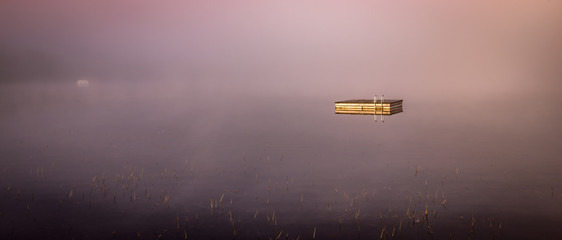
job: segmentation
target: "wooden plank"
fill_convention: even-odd
[[[351,100],[341,101],[335,102],[335,106],[338,107],[370,107],[372,108],[374,104],[377,107],[383,106],[384,107],[401,106],[403,101],[404,100],[377,100],[375,104],[373,100],[359,99],[357,100]]]
[[[399,113],[400,113],[404,110],[400,109],[392,111],[370,111],[352,110],[339,110],[339,109],[334,112],[337,114],[347,114],[366,115],[393,115]]]
[[[375,99],[355,99],[351,100],[347,100],[334,102],[337,104],[343,103],[358,104],[373,104],[374,100]],[[385,99],[384,101],[377,99],[377,104],[384,103],[392,104],[401,103],[404,101],[400,99]]]

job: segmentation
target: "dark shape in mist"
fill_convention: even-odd
[[[65,74],[63,65],[57,56],[40,51],[36,51],[32,50],[23,52],[11,52],[4,49],[0,49],[0,82],[7,82],[32,81],[50,80],[50,81],[58,79]]]

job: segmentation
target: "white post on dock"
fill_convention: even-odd
[[[383,114],[384,108],[384,95],[382,95],[381,100],[381,122],[385,123],[384,122],[384,118]]]
[[[373,113],[375,122],[377,122],[376,107],[377,97],[376,93],[374,99],[374,104]]]

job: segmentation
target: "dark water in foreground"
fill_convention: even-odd
[[[453,103],[441,100],[403,96],[391,96],[404,99],[404,112],[375,122],[372,116],[336,115],[334,111],[334,97],[230,94],[225,96],[178,90],[170,95],[148,88],[128,89],[122,86],[52,87],[9,86],[3,89],[0,104],[0,238],[5,239],[370,239],[495,239],[534,238],[552,239],[562,235],[562,187],[560,138],[562,134],[557,122],[555,103],[517,102],[510,101]],[[371,96],[348,96],[354,98]]]

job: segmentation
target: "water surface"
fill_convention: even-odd
[[[562,187],[559,140],[562,132],[557,123],[560,115],[554,102],[543,99],[521,101],[518,97],[486,100],[406,93],[389,97],[404,99],[404,112],[376,120],[371,116],[334,114],[334,101],[345,100],[346,95],[276,93],[212,91],[180,84],[168,89],[153,83],[113,83],[105,82],[82,88],[69,84],[5,84],[2,88],[0,111],[1,199],[0,235],[7,239],[52,238],[65,239],[185,239],[271,239],[380,239],[450,239],[476,239],[551,238],[561,235]],[[346,96],[350,99],[372,96]]]

